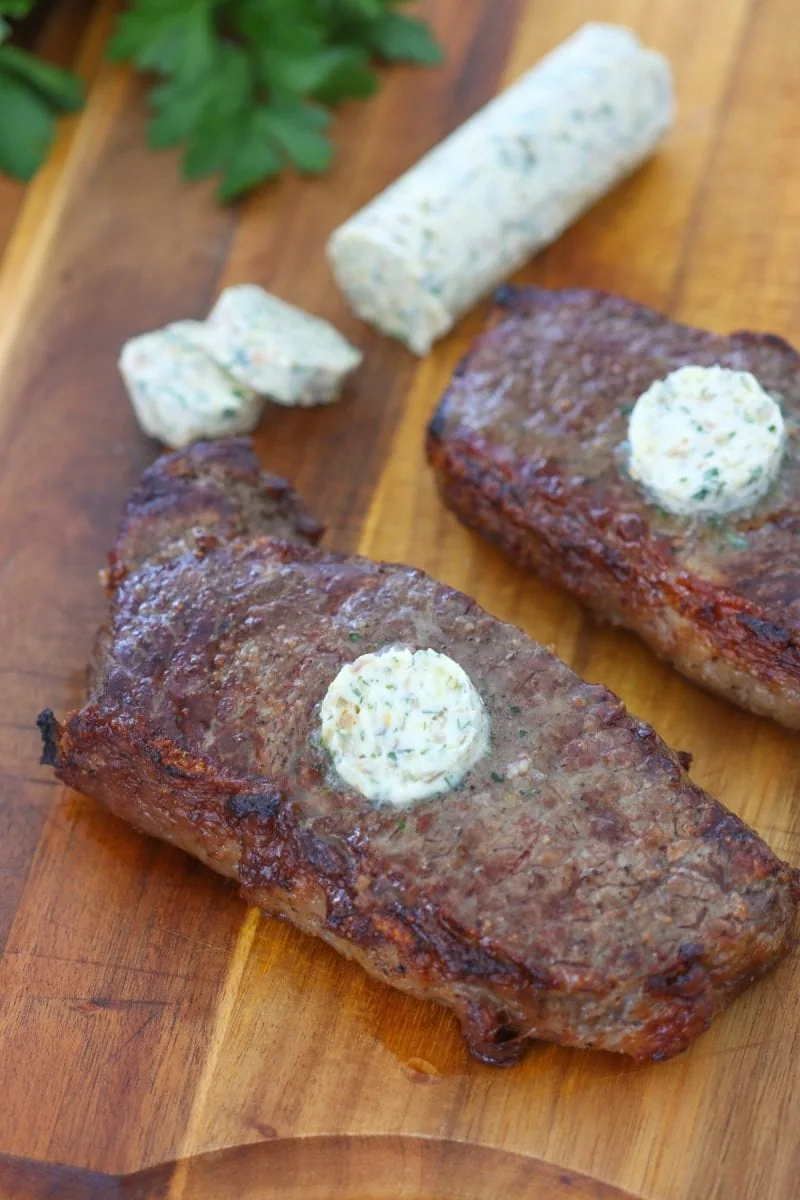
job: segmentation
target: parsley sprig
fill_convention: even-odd
[[[347,98],[369,96],[380,82],[371,63],[376,59],[435,64],[442,55],[426,23],[396,11],[405,0],[137,0],[120,18],[110,48],[111,58],[133,61],[140,69],[160,77],[148,96],[152,115],[147,135],[153,149],[185,144],[184,173],[188,179],[220,174],[219,199],[229,202],[290,164],[304,173],[322,173],[330,164],[335,150],[329,134],[330,107]]]
[[[151,114],[147,138],[154,149],[184,144],[183,170],[188,180],[219,174],[219,198],[227,203],[290,165],[307,174],[323,173],[332,161],[334,146],[330,136],[331,108],[346,99],[370,96],[379,85],[375,61],[402,61],[433,66],[443,56],[426,22],[398,11],[408,0],[134,0],[119,18],[108,52],[112,59],[131,62],[155,80],[147,98]],[[34,174],[52,142],[57,114],[80,108],[83,88],[75,75],[7,44],[11,19],[26,16],[36,0],[0,0],[0,170],[26,181]]]
[[[12,32],[9,19],[25,17],[34,6],[35,0],[0,0],[0,171],[25,181],[31,178],[43,160],[53,140],[57,115],[78,109],[83,101],[83,86],[74,74],[60,67],[42,60],[7,42]]]

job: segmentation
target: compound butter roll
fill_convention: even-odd
[[[633,32],[615,25],[587,24],[423,158],[414,167],[333,233],[326,248],[337,282],[358,315],[422,355],[475,302],[552,241],[585,210],[651,154],[671,125],[674,107],[670,68],[663,56],[642,47]]]

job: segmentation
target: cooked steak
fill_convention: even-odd
[[[208,547],[210,539],[221,540],[267,535],[291,541],[319,542],[324,527],[309,512],[295,491],[284,479],[262,472],[248,438],[197,443],[186,452],[163,455],[145,473],[130,497],[116,548],[110,555],[111,573],[134,568],[146,561],[166,560],[185,550]]]
[[[140,829],[172,842],[240,883],[247,900],[325,939],[386,983],[453,1007],[474,1053],[490,1061],[512,1061],[534,1037],[662,1059],[683,1049],[727,1002],[788,951],[799,898],[798,874],[778,860],[753,831],[689,781],[680,758],[603,686],[588,686],[543,647],[482,611],[472,600],[413,569],[334,554],[285,538],[286,512],[272,526],[265,498],[275,497],[275,480],[259,480],[251,450],[241,441],[169,456],[153,467],[131,500],[114,556],[112,609],[87,703],[59,725],[49,710],[40,715],[45,761],[68,784],[99,800]],[[478,689],[491,721],[491,747],[458,787],[403,809],[372,803],[337,779],[318,739],[320,702],[342,665],[390,644],[429,648],[457,659]],[[227,527],[206,495],[209,455],[221,494],[234,486],[240,515]],[[192,511],[186,480],[199,477],[197,511]]]
[[[489,327],[462,361],[428,428],[427,451],[445,501],[463,522],[499,546],[513,561],[564,587],[601,618],[630,627],[688,677],[747,708],[800,728],[800,357],[787,343],[771,335],[740,332],[725,337],[673,323],[651,310],[617,297],[581,290],[554,291],[505,289]],[[656,509],[625,472],[624,444],[631,405],[657,379],[684,365],[721,366],[751,372],[767,392],[781,394],[789,447],[776,484],[748,516],[691,520]]]

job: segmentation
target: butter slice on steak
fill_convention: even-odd
[[[788,951],[799,898],[798,878],[749,828],[690,781],[677,755],[603,687],[586,685],[556,658],[517,629],[493,619],[469,598],[409,568],[327,553],[309,544],[319,531],[291,493],[262,476],[247,442],[231,441],[167,456],[150,468],[131,500],[110,571],[112,614],[99,642],[90,697],[60,725],[49,710],[40,716],[45,760],[63,781],[97,799],[142,830],[172,842],[240,883],[247,900],[317,935],[391,985],[453,1007],[474,1053],[492,1062],[514,1060],[533,1038],[660,1059],[682,1051],[728,1001]],[[431,648],[460,662],[482,696],[493,727],[491,748],[456,789],[400,809],[372,803],[336,779],[319,743],[319,705],[341,666],[389,643]]]
[[[790,728],[800,728],[800,357],[786,342],[772,335],[742,332],[724,336],[671,322],[656,312],[625,299],[590,290],[507,289],[486,331],[462,360],[428,428],[427,451],[446,503],[464,523],[494,543],[516,563],[561,586],[602,618],[629,627],[688,677],[749,710],[772,717]],[[786,453],[775,484],[750,512],[703,520],[674,515],[657,508],[624,470],[628,416],[637,399],[657,380],[686,365],[747,371],[781,404],[786,430]]]

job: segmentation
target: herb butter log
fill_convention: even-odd
[[[131,499],[109,570],[110,613],[98,639],[87,701],[60,724],[49,710],[40,715],[45,760],[61,778],[143,830],[181,847],[240,884],[248,901],[315,934],[389,984],[452,1007],[475,1054],[494,1062],[514,1060],[534,1038],[661,1059],[682,1050],[734,996],[778,961],[791,944],[798,899],[798,876],[737,818],[690,781],[684,761],[604,687],[588,685],[521,631],[494,619],[469,598],[410,568],[326,552],[313,545],[322,531],[287,484],[262,473],[246,440],[201,444],[150,467]]]
[[[423,355],[479,299],[565,230],[569,224],[652,153],[672,123],[673,99],[669,66],[663,56],[643,48],[632,31],[611,25],[588,24],[422,159],[417,165],[332,234],[327,253],[338,283],[358,315]]]

